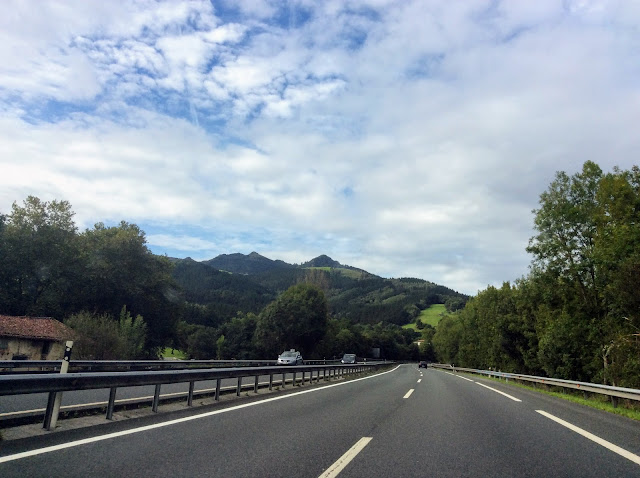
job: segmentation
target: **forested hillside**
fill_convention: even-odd
[[[312,284],[323,290],[328,301],[329,312],[333,317],[346,319],[351,323],[374,324],[380,322],[402,325],[415,320],[421,311],[433,304],[442,303],[453,297],[464,301],[467,297],[452,290],[420,279],[384,279],[357,268],[343,265],[325,255],[318,257],[300,265],[293,265],[278,261],[273,261],[254,252],[248,255],[233,254],[198,263],[190,259],[173,259],[176,265],[173,276],[184,291],[186,301],[191,304],[199,304],[184,318],[187,322],[208,325],[216,325],[235,316],[236,312],[257,312],[271,300],[292,286],[301,283]],[[233,273],[217,271],[211,264],[226,264],[229,269],[246,272]]]
[[[384,279],[357,268],[343,265],[324,254],[299,266],[271,260],[256,253],[224,255],[204,262],[153,255],[147,246],[144,232],[135,225],[124,222],[110,227],[100,223],[82,232],[77,230],[71,205],[65,201],[46,202],[30,195],[22,204],[14,203],[10,214],[0,214],[0,314],[54,317],[74,326],[78,335],[75,358],[117,359],[156,357],[164,346],[179,347],[191,358],[254,358],[274,352],[274,345],[300,348],[308,357],[337,356],[349,351],[366,357],[375,348],[385,358],[418,359],[419,351],[414,342],[421,335],[398,326],[412,320],[430,304],[451,299],[466,300],[464,296],[444,287],[417,279]],[[227,268],[223,272],[213,265]]]
[[[185,310],[183,318],[186,322],[210,326],[218,326],[236,316],[239,311],[247,313],[258,313],[269,303],[275,299],[277,294],[273,291],[253,281],[244,275],[225,272],[220,271],[203,263],[197,262],[190,259],[174,260],[173,277],[181,288],[185,302]]]

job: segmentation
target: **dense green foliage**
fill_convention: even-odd
[[[137,226],[123,222],[117,227],[107,227],[100,223],[82,233],[77,232],[70,205],[65,201],[44,202],[31,196],[24,201],[24,205],[13,204],[11,214],[3,216],[0,236],[0,313],[9,315],[50,316],[62,319],[84,312],[98,316],[118,317],[124,305],[133,314],[142,316],[148,327],[145,349],[149,355],[154,356],[167,339],[174,334],[181,307],[177,286],[171,275],[171,263],[165,258],[154,255],[147,249],[144,234]]]
[[[530,240],[528,251],[534,256],[530,274],[513,285],[506,283],[500,288],[489,287],[470,300],[457,316],[441,322],[434,337],[435,348],[441,360],[469,366],[535,374],[633,387],[640,387],[640,252],[640,169],[634,166],[630,171],[615,170],[605,175],[594,162],[586,162],[581,172],[570,177],[561,171],[540,198],[540,208],[534,211],[536,235]]]
[[[112,228],[99,223],[81,233],[76,229],[70,204],[65,201],[45,202],[30,195],[21,206],[15,202],[9,215],[0,215],[0,314],[55,317],[73,326],[78,334],[75,356],[89,358],[124,358],[155,357],[167,345],[181,349],[191,358],[247,359],[273,356],[285,349],[298,347],[308,358],[338,357],[347,352],[369,357],[374,349],[379,349],[383,357],[393,359],[418,359],[418,348],[413,342],[421,335],[398,327],[415,319],[423,309],[434,303],[466,301],[466,297],[446,288],[420,279],[384,279],[357,268],[342,265],[326,256],[320,256],[302,265],[293,265],[265,258],[256,253],[227,255],[202,263],[187,259],[172,259],[152,254],[146,244],[145,234],[136,225],[123,222]],[[236,273],[223,272],[212,266],[219,263]]]
[[[282,294],[273,302],[267,306],[258,319],[255,335],[256,341],[266,356],[272,356],[287,348],[293,346],[303,354],[309,355],[315,348],[316,343],[325,335],[327,324],[327,303],[323,292],[316,287],[308,284],[300,284],[290,288]]]
[[[239,310],[245,313],[258,313],[268,304],[276,298],[276,293],[250,279],[244,275],[226,273],[190,259],[175,261],[173,276],[184,292],[183,296],[186,302],[186,307],[184,313],[184,320],[190,323],[216,327],[235,317]]]
[[[353,267],[344,266],[324,255],[300,265],[292,265],[279,261],[272,261],[254,252],[247,255],[237,254],[221,255],[214,259],[200,263],[189,259],[174,259],[175,264],[174,277],[184,290],[187,302],[201,307],[190,310],[191,317],[186,318],[187,322],[213,326],[231,319],[237,311],[257,313],[269,302],[292,286],[301,283],[313,284],[324,292],[328,302],[328,311],[331,316],[348,319],[351,323],[364,323],[375,324],[381,321],[401,325],[411,322],[426,308],[435,303],[448,303],[452,310],[463,307],[468,297],[442,286],[417,278],[385,279]],[[211,265],[227,269],[231,274],[207,267]]]
[[[91,360],[130,360],[144,358],[147,333],[147,326],[140,315],[133,318],[124,306],[117,320],[107,314],[97,315],[84,312],[72,315],[66,322],[78,336],[74,340],[73,355],[75,359]]]

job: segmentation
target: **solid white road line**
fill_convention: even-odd
[[[403,398],[406,399],[410,397],[414,390],[415,389],[410,389],[404,396]]]
[[[597,436],[590,433],[583,429],[569,423],[561,419],[542,410],[535,410],[540,414],[562,425],[592,441],[618,454],[639,465],[640,465],[640,456],[634,454]]]
[[[355,457],[372,439],[372,437],[363,437],[354,445],[333,464],[323,473],[318,478],[329,478],[337,476]]]
[[[503,392],[483,384],[479,382],[474,382],[477,384],[488,389],[500,394],[512,400],[518,402],[523,401],[519,399]]]
[[[107,434],[60,444],[39,449],[32,450],[12,455],[0,456],[0,463],[21,459],[46,453],[123,436],[190,421],[215,415],[229,412],[270,402],[290,398],[302,394],[319,392],[326,389],[338,386],[342,386],[362,380],[366,380],[377,377],[381,375],[393,372],[401,366],[399,365],[391,370],[377,374],[348,381],[324,386],[319,388],[311,389],[265,399],[258,401],[234,406],[227,408],[167,421],[150,425]]]

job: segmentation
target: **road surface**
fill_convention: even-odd
[[[0,443],[0,477],[63,476],[67,477],[118,476],[155,477],[217,476],[224,477],[467,477],[640,477],[640,423],[534,392],[491,381],[430,369],[418,369],[416,365],[402,365],[388,372],[351,381],[335,382],[315,387],[298,387],[287,393],[238,400],[200,408],[65,432],[57,432],[41,437]]]

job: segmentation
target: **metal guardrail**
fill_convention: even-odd
[[[197,381],[216,380],[215,400],[219,400],[221,380],[225,378],[237,378],[236,396],[240,396],[243,378],[254,377],[254,391],[258,392],[260,376],[269,376],[268,388],[272,390],[275,375],[282,375],[282,380],[276,381],[276,385],[286,388],[286,374],[293,374],[293,383],[300,383],[296,379],[297,373],[301,374],[302,384],[306,383],[306,373],[311,384],[315,378],[318,383],[322,375],[323,380],[374,370],[390,364],[382,362],[370,362],[350,365],[345,364],[333,365],[311,365],[264,367],[244,367],[188,370],[169,370],[110,372],[83,372],[67,374],[16,374],[0,375],[0,395],[16,395],[38,393],[48,393],[49,397],[43,427],[51,430],[51,422],[55,424],[57,417],[52,416],[56,394],[64,391],[98,389],[110,388],[109,400],[106,409],[106,419],[112,419],[114,410],[117,388],[146,385],[155,385],[155,390],[152,404],[152,411],[157,413],[160,399],[161,385],[173,383],[188,383],[187,405],[192,406],[195,385]]]
[[[622,387],[618,387],[592,383],[552,378],[513,373],[457,367],[447,364],[436,364],[430,363],[429,367],[448,370],[455,372],[463,372],[472,373],[506,379],[506,381],[512,380],[519,381],[537,383],[582,391],[585,395],[591,393],[605,395],[609,396],[614,407],[618,406],[618,398],[640,401],[640,390]]]
[[[263,366],[276,365],[276,360],[190,360],[171,359],[167,360],[136,360],[132,361],[122,360],[69,360],[69,372],[92,371],[131,371],[154,370],[171,370],[195,368],[236,367]],[[0,373],[12,373],[16,369],[21,370],[43,372],[58,372],[61,367],[61,360],[29,360],[25,361],[15,360],[0,361]],[[323,359],[321,360],[305,360],[304,363],[308,365],[315,365],[338,364],[340,360]]]

